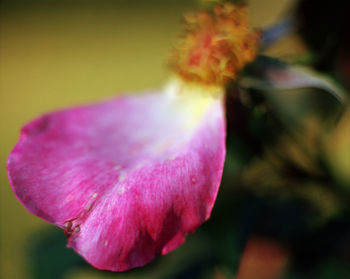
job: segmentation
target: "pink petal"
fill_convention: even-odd
[[[119,97],[102,103],[74,108],[52,113],[41,117],[23,127],[20,140],[10,155],[8,161],[8,172],[11,184],[17,197],[30,212],[64,229],[68,236],[68,245],[81,255],[96,268],[117,271],[122,271],[144,265],[152,260],[156,255],[168,253],[184,242],[186,233],[191,233],[209,217],[216,197],[222,174],[225,154],[225,123],[223,107],[221,98],[207,97],[170,96],[165,94],[150,93],[140,96],[131,96]]]

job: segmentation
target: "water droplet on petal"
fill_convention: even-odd
[[[118,181],[119,182],[121,182],[125,180],[126,176],[126,174],[123,174],[119,176]]]
[[[92,203],[91,203],[87,205],[85,209],[87,210],[85,211],[90,211],[92,207]]]
[[[121,196],[125,191],[125,187],[121,187],[118,189],[118,192]]]
[[[119,165],[115,165],[113,169],[116,170],[122,169],[121,168],[121,166]]]

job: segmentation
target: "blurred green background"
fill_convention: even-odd
[[[181,21],[183,13],[198,5],[198,1],[182,0],[117,0],[113,1],[101,0],[41,1],[19,0],[11,1],[1,1],[0,28],[0,168],[1,209],[0,278],[32,278],[30,274],[50,274],[50,278],[94,278],[155,278],[163,275],[168,265],[180,265],[185,263],[181,256],[186,253],[190,257],[199,257],[203,254],[201,234],[189,236],[186,244],[173,253],[160,259],[148,268],[149,273],[142,274],[143,271],[119,275],[95,270],[84,264],[82,260],[65,247],[65,237],[62,231],[29,214],[16,199],[9,185],[5,168],[8,155],[18,139],[20,127],[33,118],[45,112],[82,103],[88,103],[123,92],[135,92],[162,86],[169,74],[166,67],[166,57],[181,30]],[[254,26],[264,27],[271,24],[280,18],[293,1],[289,0],[250,0],[251,18]],[[40,264],[44,271],[34,271]],[[62,266],[70,266],[67,270],[62,271]],[[283,52],[283,45],[275,50]]]

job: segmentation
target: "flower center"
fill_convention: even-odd
[[[185,17],[187,31],[171,55],[170,65],[175,72],[186,81],[197,82],[207,85],[214,85],[225,86],[231,79],[235,79],[239,71],[249,62],[253,60],[256,54],[260,36],[260,32],[250,28],[248,20],[247,10],[245,6],[238,6],[228,3],[224,3],[215,6],[212,12],[203,11],[192,14]]]

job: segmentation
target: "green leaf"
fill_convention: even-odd
[[[342,103],[346,102],[347,97],[343,89],[328,77],[305,67],[289,64],[278,59],[265,56],[260,56],[246,68],[244,73],[239,81],[239,85],[244,88],[248,88],[266,91],[270,91],[287,90],[303,88],[317,88],[329,93]]]

